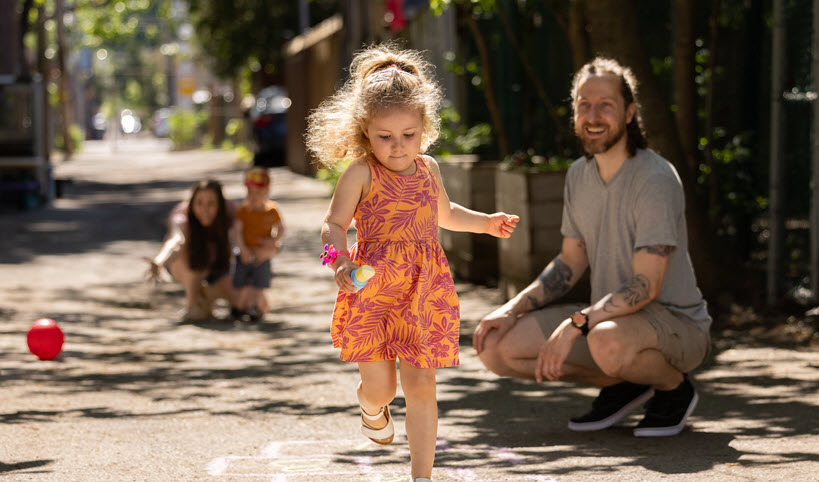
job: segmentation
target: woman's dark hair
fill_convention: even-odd
[[[226,202],[222,192],[222,186],[218,181],[209,179],[199,181],[193,185],[187,211],[187,215],[189,230],[188,248],[190,269],[195,270],[203,270],[207,269],[215,273],[226,273],[229,269],[231,250],[228,235],[230,224]],[[203,226],[193,212],[193,202],[198,192],[207,190],[213,191],[216,195],[218,204],[217,214],[212,224],[207,227]],[[211,246],[215,248],[212,253]]]
[[[610,74],[617,76],[620,80],[621,92],[627,108],[632,103],[636,104],[635,114],[630,123],[626,125],[627,149],[630,155],[634,156],[638,148],[646,149],[647,145],[646,135],[642,125],[641,108],[637,95],[638,82],[632,71],[615,60],[601,57],[597,57],[583,66],[575,75],[573,79],[571,93],[573,109],[576,102],[579,86],[588,76]]]

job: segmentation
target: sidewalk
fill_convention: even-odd
[[[207,175],[223,181],[227,198],[242,198],[241,167],[222,151],[167,152],[167,144],[153,141],[121,141],[113,153],[108,143],[90,142],[83,153],[55,167],[58,178],[73,180],[53,206],[30,212],[0,211],[0,425],[0,475],[13,480],[57,481],[126,480],[404,481],[409,472],[402,394],[395,400],[396,443],[383,449],[360,435],[355,394],[357,367],[339,361],[328,332],[336,287],[329,272],[319,262],[321,222],[331,194],[328,185],[281,168],[272,169],[272,198],[280,203],[288,232],[283,252],[274,261],[273,311],[261,324],[179,323],[184,293],[171,282],[153,288],[143,282],[144,260],[160,247],[167,211],[187,194],[191,182]],[[574,433],[565,428],[568,418],[584,411],[597,391],[564,383],[541,385],[497,378],[482,367],[471,346],[471,333],[478,320],[501,302],[493,289],[458,283],[462,308],[461,367],[438,371],[440,420],[439,445],[433,477],[435,481],[704,480],[812,480],[819,471],[819,363],[816,352],[737,344],[725,339],[711,362],[693,375],[702,399],[687,430],[675,438],[651,440],[633,438],[630,427],[638,420],[597,433]],[[62,355],[54,362],[42,362],[27,352],[25,335],[33,320],[43,317],[55,318],[67,335]]]

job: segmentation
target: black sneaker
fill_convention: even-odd
[[[675,389],[668,391],[656,390],[654,396],[647,405],[646,414],[644,418],[634,430],[634,435],[640,437],[650,437],[673,436],[679,434],[683,429],[687,419],[697,405],[698,394],[686,376],[682,383]]]
[[[252,323],[256,323],[262,320],[263,316],[263,314],[255,307],[254,307],[249,310],[247,314],[248,316],[248,321]]]
[[[247,316],[247,312],[246,312],[235,307],[231,307],[230,313],[230,317],[234,320],[237,321],[243,321],[246,316]]]
[[[568,429],[575,431],[593,431],[605,429],[615,424],[650,399],[654,393],[653,388],[628,382],[622,382],[614,385],[602,388],[598,396],[592,403],[592,410],[584,415],[570,419]]]

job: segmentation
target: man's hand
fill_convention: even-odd
[[[537,382],[542,382],[544,377],[549,380],[556,381],[562,377],[563,373],[562,369],[570,351],[581,332],[575,328],[571,326],[571,319],[567,319],[562,322],[549,338],[539,351],[535,367],[535,371],[534,375]]]
[[[494,311],[482,319],[479,323],[473,334],[473,345],[478,355],[483,351],[486,337],[492,330],[497,330],[498,335],[498,339],[502,338],[514,325],[517,319],[517,316],[502,308]]]

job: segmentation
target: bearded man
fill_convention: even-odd
[[[483,318],[473,334],[474,347],[485,366],[498,375],[543,381],[574,381],[602,387],[589,412],[570,419],[569,429],[577,431],[605,430],[645,404],[647,413],[634,430],[634,436],[672,436],[682,431],[699,398],[687,374],[701,364],[709,352],[711,318],[696,281],[687,246],[683,188],[677,172],[669,162],[647,147],[637,96],[637,82],[631,70],[610,59],[597,58],[582,67],[574,77],[571,94],[575,132],[586,154],[573,163],[566,176],[561,232],[563,239],[561,251],[529,286],[504,305]],[[590,304],[553,304],[577,282],[588,266],[590,270],[591,298]]]

